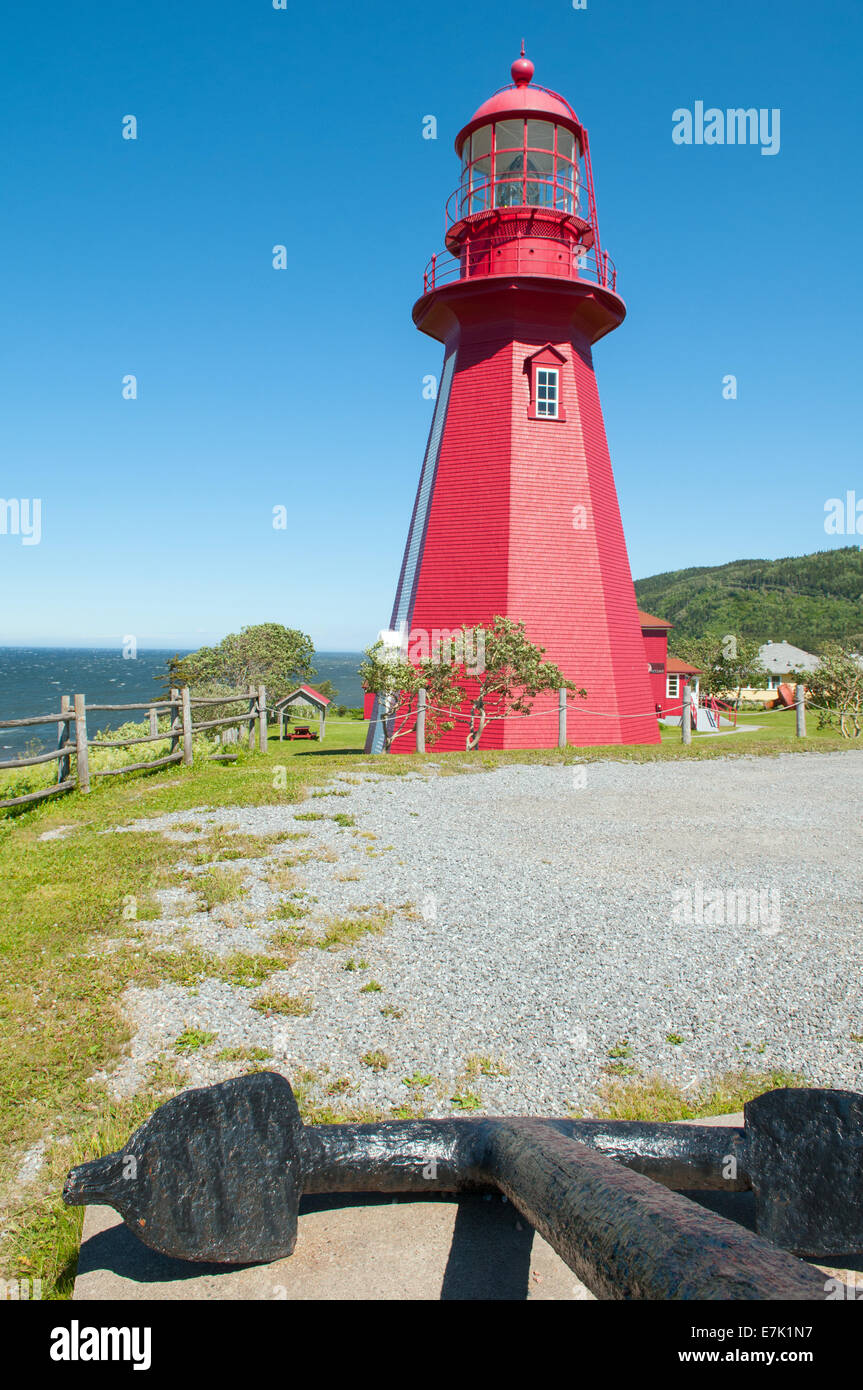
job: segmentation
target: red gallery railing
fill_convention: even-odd
[[[423,294],[447,284],[458,281],[498,274],[505,275],[521,274],[542,275],[592,283],[616,293],[616,268],[607,253],[592,249],[579,256],[570,240],[545,240],[540,244],[533,238],[513,237],[505,240],[491,236],[467,240],[457,255],[446,252],[433,254],[425,269],[423,279]]]

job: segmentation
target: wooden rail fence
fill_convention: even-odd
[[[60,713],[0,721],[0,730],[54,724],[58,727],[57,746],[55,750],[0,762],[0,771],[14,771],[56,760],[58,765],[57,783],[49,787],[0,801],[0,810],[40,801],[76,789],[87,794],[91,788],[91,778],[115,776],[141,770],[149,770],[176,763],[191,767],[194,758],[193,739],[195,734],[219,728],[246,727],[249,749],[257,745],[261,752],[267,752],[267,707],[265,686],[259,685],[234,695],[219,697],[192,697],[188,687],[172,688],[168,700],[123,704],[87,703],[84,695],[62,696]],[[148,711],[149,733],[138,737],[116,739],[87,737],[87,715],[94,712]],[[168,740],[170,744],[167,756],[126,764],[118,768],[90,769],[89,750],[123,748]],[[241,703],[247,702],[246,711],[194,723],[194,709]],[[237,753],[208,754],[209,761],[235,761]],[[166,714],[169,719],[169,729],[158,731],[159,714]]]

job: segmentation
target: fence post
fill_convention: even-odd
[[[192,716],[190,698],[190,690],[188,686],[183,686],[181,692],[181,701],[182,733],[183,751],[182,762],[184,766],[191,766],[193,762],[193,745]]]
[[[58,722],[58,749],[68,745],[70,738],[70,718]],[[71,760],[68,755],[58,760],[58,784],[70,778]],[[67,695],[62,695],[61,700],[61,714],[70,713],[72,708],[71,701]]]
[[[418,692],[418,699],[416,733],[416,749],[418,753],[426,753],[425,741],[426,719],[427,693],[426,688],[420,688]]]
[[[76,769],[78,789],[83,793],[89,793],[90,788],[87,730],[86,725],[86,704],[84,694],[74,694],[74,707],[76,730]]]
[[[284,737],[284,712],[283,708],[279,708],[279,742],[283,741]]]
[[[158,734],[158,712],[154,707],[150,707],[148,712],[149,716],[149,732],[151,737],[156,737]]]
[[[682,741],[684,745],[690,745],[692,733],[691,724],[691,688],[689,682],[685,681],[683,685],[682,724]]]
[[[260,752],[266,753],[268,749],[268,717],[265,685],[261,684],[258,687],[258,744]]]
[[[170,718],[171,740],[169,750],[170,755],[175,753],[179,742],[180,714],[180,705],[179,707],[180,694],[179,689],[172,687],[170,690],[170,697],[171,703],[169,712]]]
[[[797,683],[795,689],[796,717],[796,737],[806,737],[805,687],[802,683]]]
[[[249,697],[248,706],[248,746],[250,750],[254,748],[255,738],[255,728],[257,705],[257,695],[254,687],[250,686],[248,690]]]
[[[567,691],[565,687],[561,687],[558,692],[559,696],[558,709],[558,747],[562,749],[567,746]]]

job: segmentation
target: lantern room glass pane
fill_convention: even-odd
[[[575,167],[571,162],[558,158],[556,169],[555,206],[558,210],[571,214],[577,211],[576,180],[576,172]]]
[[[554,147],[554,136],[555,128],[553,123],[535,120],[527,120],[527,148],[551,151]]]
[[[474,131],[471,138],[471,157],[473,160],[485,156],[490,155],[491,151],[492,129],[491,125],[478,128]]]
[[[575,142],[573,134],[569,131],[562,127],[557,126],[557,146],[558,154],[563,157],[570,160],[574,160],[574,148]]]
[[[469,211],[472,213],[484,211],[491,206],[491,163],[490,156],[476,160],[471,167],[471,194]]]
[[[514,150],[523,148],[524,140],[524,119],[496,122],[495,134],[496,150]]]

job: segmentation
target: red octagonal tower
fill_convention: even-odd
[[[447,207],[446,253],[431,257],[413,316],[416,326],[445,346],[438,394],[390,625],[411,638],[489,621],[497,614],[524,622],[528,635],[570,679],[588,690],[587,700],[571,697],[567,736],[574,745],[659,742],[646,658],[593,366],[592,344],[622,323],[626,310],[616,291],[616,271],[600,245],[587,132],[563,97],[532,83],[533,64],[522,56],[512,67],[513,82],[485,102],[455,139],[463,176]],[[557,698],[539,697],[532,716],[488,724],[483,747],[547,747],[558,743]],[[434,747],[464,748],[466,731],[460,723]],[[373,722],[367,747],[379,752],[383,735]],[[406,753],[415,747],[412,736],[398,739],[393,747]]]

